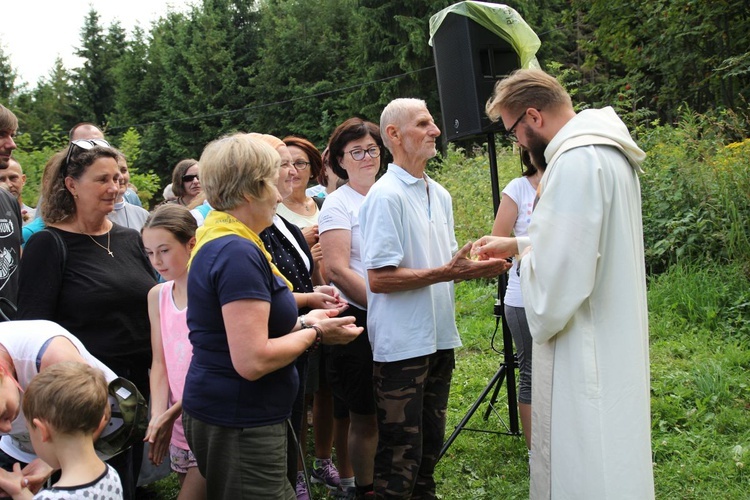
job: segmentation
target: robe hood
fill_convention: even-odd
[[[582,136],[598,136],[615,142],[630,164],[637,172],[642,173],[641,165],[646,157],[645,152],[640,149],[632,139],[626,126],[618,116],[612,107],[607,107],[600,109],[591,109],[580,112],[565,125],[555,136],[545,150],[545,159],[550,164],[552,159],[565,142],[571,139]]]

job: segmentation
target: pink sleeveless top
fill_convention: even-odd
[[[175,305],[172,297],[173,281],[168,281],[161,287],[159,299],[160,322],[162,341],[170,393],[170,405],[182,398],[186,376],[192,356],[192,346],[188,339],[189,332],[186,321],[187,308],[180,310]],[[189,449],[185,436],[181,417],[175,421],[170,444],[185,450]]]

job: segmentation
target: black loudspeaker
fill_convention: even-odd
[[[485,106],[492,93],[496,81],[505,77],[520,67],[520,60],[518,55],[510,44],[495,34],[467,17],[450,12],[433,36],[433,49],[443,121],[444,141],[453,141],[504,129],[501,122],[493,123],[485,116]]]

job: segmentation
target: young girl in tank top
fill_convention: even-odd
[[[179,499],[205,499],[205,481],[198,470],[196,461],[186,441],[181,418],[184,381],[192,356],[192,347],[188,339],[187,315],[187,265],[195,242],[196,222],[187,208],[176,204],[167,204],[159,207],[148,217],[141,231],[144,247],[153,267],[167,281],[156,285],[149,293],[148,300],[153,357],[150,375],[151,399],[151,418],[145,440],[150,443],[149,458],[156,466],[160,464],[169,452],[171,469],[178,473],[181,488]]]

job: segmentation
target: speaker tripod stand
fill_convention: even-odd
[[[469,431],[505,435],[520,436],[518,414],[515,372],[517,364],[513,350],[513,339],[505,318],[503,298],[507,287],[507,274],[503,274],[498,277],[497,297],[493,311],[496,320],[495,331],[502,330],[503,348],[503,360],[496,372],[450,436],[445,442],[439,454],[440,460],[462,431]],[[497,164],[494,133],[490,132],[487,139],[494,210],[493,214],[497,213],[500,201],[500,194],[497,169]],[[488,421],[490,414],[496,415],[505,428],[505,431],[470,428],[465,426],[485,401],[489,393],[493,393],[488,401],[483,420]],[[497,400],[504,381],[506,386],[508,411],[508,423],[503,420],[497,407]]]

